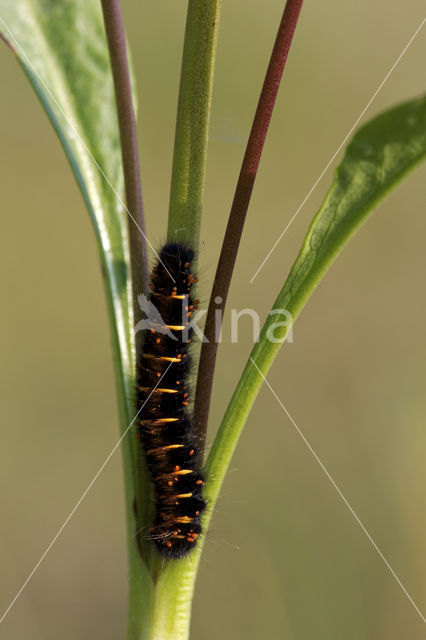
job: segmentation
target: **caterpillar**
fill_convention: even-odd
[[[137,387],[138,433],[144,449],[147,463],[153,481],[155,505],[155,517],[151,527],[151,536],[160,552],[168,558],[182,558],[192,550],[201,531],[200,517],[206,505],[202,495],[203,477],[199,469],[199,458],[192,420],[187,410],[189,394],[187,379],[190,368],[190,357],[188,353],[188,344],[191,340],[190,316],[198,301],[193,301],[190,294],[192,284],[198,281],[190,271],[194,255],[193,249],[176,243],[164,245],[159,255],[159,260],[151,274],[151,291],[148,303],[148,326],[145,331],[143,351],[137,366]]]

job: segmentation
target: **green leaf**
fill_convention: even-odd
[[[204,521],[207,526],[235,447],[256,397],[289,329],[287,316],[279,309],[289,312],[294,322],[312,293],[342,249],[366,218],[389,192],[393,188],[426,157],[426,97],[400,105],[380,115],[359,129],[348,146],[343,161],[336,170],[333,183],[321,207],[311,223],[300,252],[273,307],[278,313],[269,316],[255,345],[230,402],[210,453],[206,467],[207,478],[205,494],[210,509]],[[276,327],[279,322],[284,323],[282,327]],[[272,335],[278,342],[271,340]]]
[[[123,206],[123,176],[113,84],[100,4],[99,0],[2,0],[0,6],[0,32],[16,55],[55,129],[66,154],[93,222],[104,274],[108,312],[111,326],[121,428],[123,435],[133,419],[134,349],[132,309],[129,279],[129,256],[126,213]],[[132,616],[130,620],[129,637],[139,637],[144,607],[148,606],[151,580],[136,545],[133,506],[134,498],[139,504],[143,485],[139,477],[137,444],[130,428],[122,443],[125,476],[130,570]]]

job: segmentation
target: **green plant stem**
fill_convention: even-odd
[[[220,326],[224,311],[249,204],[272,114],[303,0],[288,0],[285,6],[263,84],[241,168],[231,209],[212,289],[206,320],[204,333],[207,341],[202,344],[198,373],[194,409],[194,421],[199,441],[203,444],[206,433],[218,345],[217,337],[220,333]]]
[[[168,230],[168,241],[173,242],[186,242],[195,249],[198,249],[205,174],[209,123],[221,0],[189,0],[183,54],[177,115],[170,199]]]
[[[139,497],[140,487],[137,483],[142,481],[135,466],[134,450],[131,439],[134,433],[130,430],[124,437],[128,441],[123,443],[121,448],[122,452],[126,507],[128,560],[128,577],[129,593],[127,627],[127,640],[148,640],[150,636],[150,627],[153,591],[153,580],[141,555],[136,534],[136,528],[134,506]],[[112,331],[113,343],[114,362],[120,423],[123,433],[132,420],[134,411],[131,399],[134,386],[134,378],[127,378],[125,373],[128,369],[116,354],[120,354],[119,345],[116,339],[117,331]],[[112,304],[108,285],[106,288],[108,305]],[[111,309],[111,318],[115,317]]]

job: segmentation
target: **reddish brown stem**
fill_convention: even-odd
[[[120,0],[102,0],[102,6],[114,83],[121,145],[127,207],[128,211],[129,231],[133,295],[133,302],[135,313],[135,322],[138,310],[137,295],[142,292],[148,292],[148,273],[147,248],[141,185],[136,126],[130,80],[125,35]]]
[[[206,433],[218,344],[216,338],[220,330],[216,321],[217,317],[223,318],[226,302],[247,212],[261,156],[287,57],[293,37],[303,0],[287,0],[273,49],[258,103],[238,180],[211,293],[205,327],[205,336],[207,340],[202,346],[198,373],[194,412],[195,427],[202,446]]]

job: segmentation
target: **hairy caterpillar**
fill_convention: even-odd
[[[197,447],[192,421],[187,409],[189,392],[187,383],[190,361],[188,354],[188,344],[191,339],[190,316],[196,304],[190,294],[192,284],[198,281],[191,272],[191,263],[195,254],[191,248],[176,243],[165,245],[160,253],[158,262],[151,275],[151,292],[148,303],[149,312],[143,351],[137,370],[137,390],[138,430],[153,481],[156,513],[151,529],[151,535],[161,553],[170,558],[182,558],[192,550],[201,531],[200,516],[206,505],[202,495],[203,478],[198,467]]]

